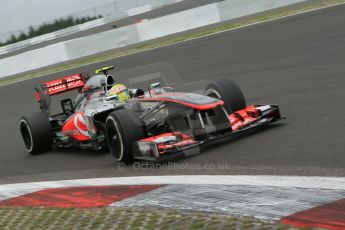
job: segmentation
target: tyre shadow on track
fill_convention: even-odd
[[[230,144],[235,141],[243,140],[252,136],[258,134],[262,132],[267,132],[270,130],[272,130],[280,127],[285,125],[287,124],[279,123],[275,123],[267,126],[254,128],[250,130],[243,132],[238,133],[215,141],[210,143],[208,143],[202,146],[202,152],[206,152],[207,151],[216,149],[226,144]]]
[[[79,155],[89,157],[95,157],[104,156],[110,154],[110,153],[108,149],[95,150],[85,149],[81,149],[76,147],[73,147],[69,148],[56,148],[51,152],[53,153],[71,155]]]

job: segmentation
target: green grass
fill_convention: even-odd
[[[104,208],[88,209],[66,208],[21,207],[6,207],[0,209],[1,216],[0,217],[0,230],[7,229],[88,229],[181,229],[188,229],[192,230],[203,229],[233,229],[237,227],[241,229],[294,229],[290,227],[281,225],[277,221],[261,220],[250,217],[233,216],[229,216],[212,213],[198,212],[189,212],[174,210],[142,208]]]
[[[262,22],[285,16],[287,16],[303,12],[337,4],[345,2],[345,0],[323,0],[315,2],[311,2],[301,7],[292,7],[281,10],[278,9],[259,16],[253,16],[234,23],[226,23],[209,28],[203,30],[182,35],[171,38],[163,38],[159,41],[151,42],[150,41],[125,49],[114,51],[110,51],[97,55],[80,59],[75,61],[42,69],[12,76],[0,79],[0,86],[11,83],[45,75],[63,71],[79,67],[96,62],[101,62],[107,60],[124,56],[151,49],[162,47],[184,41],[201,37],[207,35],[218,33],[220,32],[237,28],[255,23]]]

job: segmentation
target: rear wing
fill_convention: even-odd
[[[89,79],[90,75],[86,73],[82,73],[80,74],[76,74],[64,77],[54,80],[42,83],[37,87],[33,88],[35,89],[35,95],[36,99],[40,104],[41,109],[49,113],[51,101],[50,97],[56,95],[70,91],[75,90],[81,90],[85,85],[87,80]]]

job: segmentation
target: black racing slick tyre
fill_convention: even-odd
[[[226,79],[220,79],[222,80],[218,80],[214,81],[206,86],[205,90],[205,94],[208,96],[220,99],[224,101],[224,107],[227,111],[230,114],[237,111],[245,108],[246,106],[246,102],[242,92],[238,85],[233,82],[233,81]]]
[[[110,151],[114,158],[119,162],[129,163],[133,161],[133,156],[132,149],[133,143],[145,137],[142,125],[137,115],[132,111],[123,109],[112,112],[108,117],[106,121],[106,134],[107,144]]]
[[[35,112],[24,116],[20,120],[20,130],[25,147],[28,153],[33,155],[49,151],[51,149],[53,140],[53,133],[51,125],[47,114],[43,112]]]

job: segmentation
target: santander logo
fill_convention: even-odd
[[[47,83],[47,85],[49,93],[52,93],[60,90],[64,90],[67,88],[71,88],[80,86],[84,84],[79,75],[73,75],[63,79],[55,80]],[[62,84],[65,80],[66,84]]]

